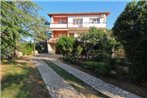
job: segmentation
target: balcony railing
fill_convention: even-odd
[[[55,23],[50,23],[50,28],[67,28],[67,24],[63,24]]]
[[[58,23],[50,23],[50,28],[80,28],[91,27],[95,26],[93,27],[106,27],[106,22],[93,22],[95,23],[88,22],[84,22],[80,24],[81,23],[77,24],[71,23],[67,22],[69,23],[62,23],[64,24]]]

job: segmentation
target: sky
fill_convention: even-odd
[[[107,29],[111,29],[117,18],[122,12],[125,8],[126,4],[131,0],[124,1],[126,0],[104,0],[98,1],[92,0],[90,1],[86,0],[88,1],[83,0],[79,1],[81,0],[70,1],[68,0],[60,1],[62,0],[48,1],[38,1],[32,0],[43,9],[39,12],[46,20],[50,21],[50,19],[48,15],[46,14],[51,13],[60,13],[73,12],[71,13],[76,12],[110,12],[110,14],[107,19]]]

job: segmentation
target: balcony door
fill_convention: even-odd
[[[90,18],[89,21],[91,24],[99,24],[100,22],[100,18]]]
[[[61,24],[66,24],[66,21],[64,20],[59,20],[58,23]]]
[[[83,25],[83,19],[81,18],[75,18],[77,19],[73,19],[73,25],[78,25],[78,27],[82,27]]]

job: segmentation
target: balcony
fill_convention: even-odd
[[[95,23],[85,22],[81,23],[83,24],[78,24],[68,23],[68,28],[84,28],[95,27],[102,28],[106,27],[106,23],[103,22],[99,23]]]
[[[92,27],[105,28],[106,27],[106,23],[104,22],[96,23],[84,22],[80,24],[68,23],[69,24],[65,23],[60,24],[62,23],[51,23],[50,26],[51,29],[61,29],[74,28],[87,28]]]
[[[62,28],[60,29],[64,28],[67,28],[67,24],[63,24],[55,23],[51,23],[50,26],[50,28]]]

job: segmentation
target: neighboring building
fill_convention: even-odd
[[[56,50],[56,49],[55,45],[59,37],[64,36],[69,36],[78,37],[79,35],[88,31],[90,27],[102,28],[106,28],[107,18],[107,17],[109,14],[109,12],[91,12],[89,13],[56,13],[48,14],[50,17],[51,18],[50,29],[52,32],[52,36],[50,40],[48,42],[48,51],[51,52],[55,52]]]

